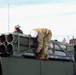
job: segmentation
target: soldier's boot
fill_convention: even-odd
[[[43,59],[48,60],[49,59],[48,56],[48,54],[45,54],[45,58]]]
[[[39,59],[44,60],[45,56],[44,55],[40,55]]]

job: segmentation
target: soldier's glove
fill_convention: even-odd
[[[35,54],[37,58],[39,55],[40,54],[36,52]]]
[[[35,55],[37,60],[38,58],[39,60],[39,53],[36,52]]]

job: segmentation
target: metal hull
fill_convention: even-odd
[[[1,57],[1,61],[2,71],[3,74],[1,75],[75,75],[74,72],[75,74],[76,62],[75,65],[73,61],[69,61],[55,60],[47,60],[49,61],[43,60],[39,60],[33,59],[23,58],[9,57],[11,58],[7,57]]]
[[[35,58],[37,58],[35,54],[35,52],[37,45],[37,40],[32,38],[31,37],[26,35],[16,34],[13,35],[11,34],[7,35],[4,36],[6,36],[6,40],[5,42],[1,42],[4,40],[1,41],[0,52],[0,75],[2,74],[3,75],[76,75],[75,70],[76,72],[76,62],[75,64],[76,58],[76,52],[74,50],[74,45],[68,44],[62,44],[59,42],[54,40],[50,40],[52,41],[50,42],[48,50],[49,60],[45,61],[47,60],[39,60]],[[3,51],[4,49],[4,53]],[[3,45],[5,46],[2,46]]]

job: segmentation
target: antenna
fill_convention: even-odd
[[[8,34],[10,32],[10,28],[9,19],[9,3],[8,5]]]

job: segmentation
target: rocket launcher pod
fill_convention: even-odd
[[[27,46],[30,44],[30,46],[36,46],[37,44],[37,43],[36,39],[34,39],[27,35],[21,34],[8,34],[6,38],[7,38],[7,43],[12,44],[18,45]]]

